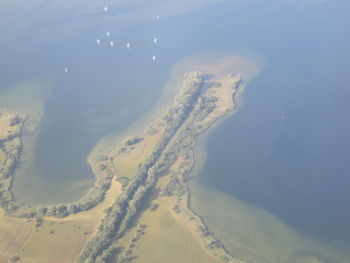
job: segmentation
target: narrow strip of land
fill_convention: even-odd
[[[188,238],[192,239],[210,255],[212,261],[235,262],[240,261],[227,253],[223,245],[211,234],[201,218],[190,209],[189,200],[190,195],[187,184],[193,163],[193,150],[197,137],[223,117],[234,110],[233,98],[239,86],[240,76],[229,75],[211,80],[212,76],[207,75],[197,72],[191,72],[185,77],[179,96],[176,97],[175,102],[157,121],[148,126],[144,133],[124,141],[122,145],[111,151],[111,157],[119,180],[124,184],[123,193],[109,210],[101,224],[98,232],[87,245],[79,258],[77,262],[106,262],[114,257],[114,261],[121,262],[128,262],[133,258],[134,250],[141,245],[134,243],[141,238],[138,234],[133,238],[129,237],[131,229],[135,226],[135,222],[139,222],[136,233],[143,233],[145,238],[151,230],[147,226],[142,219],[148,205],[156,216],[159,205],[167,210],[162,216],[169,215],[179,227],[189,234]],[[129,248],[120,252],[120,247]],[[126,239],[132,241],[128,245]],[[141,262],[145,262],[144,254]]]
[[[199,263],[224,262],[246,262],[229,254],[225,248],[205,224],[201,217],[191,210],[188,183],[191,179],[191,171],[194,164],[194,147],[199,136],[235,109],[235,99],[242,87],[240,75],[225,74],[221,75],[208,70],[202,73],[196,71],[186,74],[181,86],[179,94],[172,105],[166,109],[160,117],[149,124],[142,133],[127,138],[119,144],[97,155],[93,155],[89,160],[97,179],[95,186],[87,195],[76,203],[33,207],[16,204],[10,192],[11,185],[5,185],[9,198],[0,214],[0,230],[10,232],[5,240],[0,241],[7,246],[0,249],[0,260],[19,259],[24,262],[74,262],[85,263],[120,262],[147,263],[166,262],[170,263],[187,262]],[[15,138],[20,146],[20,134],[25,118],[18,114],[7,118],[2,127],[12,127],[9,132],[11,139]],[[11,216],[15,216],[16,225],[22,230],[21,238],[15,231]],[[154,247],[161,248],[154,251]]]

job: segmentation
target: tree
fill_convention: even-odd
[[[10,258],[10,262],[16,262],[20,260],[20,257],[18,256],[14,256]]]

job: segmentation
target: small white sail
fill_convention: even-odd
[[[66,67],[64,70],[65,74],[66,73],[68,72],[68,68]]]
[[[110,32],[108,32],[106,33],[107,37],[110,37]]]
[[[158,41],[157,38],[154,38],[153,42],[154,42],[156,45]]]
[[[160,20],[158,19],[160,18],[158,14],[156,17],[156,20]]]
[[[98,46],[100,44],[100,40],[98,39],[96,41]]]
[[[104,8],[105,13],[106,12],[108,11],[108,7],[106,5]]]
[[[114,45],[114,42],[112,40],[110,43],[111,47],[115,46]]]
[[[156,57],[154,56],[152,56],[152,60],[155,61],[156,59]]]
[[[128,42],[126,46],[128,50],[129,48],[130,50],[130,43]]]

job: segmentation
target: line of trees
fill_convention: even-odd
[[[151,154],[143,164],[139,165],[137,175],[129,184],[125,186],[123,193],[119,196],[113,206],[108,211],[107,215],[102,221],[98,232],[94,238],[87,244],[78,260],[79,263],[104,263],[112,254],[113,248],[112,244],[123,236],[135,216],[142,206],[149,192],[153,189],[159,177],[168,172],[170,167],[177,159],[181,151],[187,153],[188,158],[192,158],[191,152],[194,146],[196,137],[218,118],[215,118],[204,125],[197,123],[205,119],[214,109],[217,105],[217,98],[213,96],[201,96],[201,89],[203,85],[203,78],[200,72],[195,72],[188,75],[182,84],[181,94],[175,98],[175,105],[169,108],[166,114],[161,117],[165,131]],[[183,183],[178,179],[186,177],[190,173],[192,166],[192,162],[186,162],[181,169],[181,175],[173,175],[171,182],[167,186],[164,195],[170,195],[175,194],[180,196],[184,194],[184,190]],[[175,135],[177,137],[165,154],[164,150]],[[212,243],[209,247],[217,247],[218,243]]]
[[[137,175],[123,190],[123,192],[117,199],[113,206],[107,210],[107,215],[102,221],[98,232],[86,246],[78,260],[79,263],[93,262],[100,263],[106,262],[113,252],[113,243],[122,237],[137,213],[143,205],[144,201],[149,193],[154,187],[159,177],[168,172],[171,166],[177,159],[181,151],[187,153],[189,159],[192,157],[190,153],[194,145],[196,137],[210,125],[208,123],[205,127],[197,122],[205,119],[214,109],[217,105],[217,98],[213,96],[201,96],[201,89],[203,85],[203,78],[200,73],[195,72],[188,75],[182,84],[180,95],[176,97],[174,106],[170,107],[167,112],[161,119],[164,123],[165,131],[151,154],[144,163],[139,165]],[[180,196],[184,194],[184,188],[181,181],[179,181],[180,175],[174,174],[163,195],[170,195],[175,194]],[[188,175],[192,167],[192,162],[187,162],[181,169],[181,176],[184,177]],[[165,154],[164,150],[175,135],[177,137]],[[216,247],[217,243],[213,244],[209,247]]]
[[[48,206],[40,206],[35,209],[30,209],[27,211],[17,216],[23,218],[31,218],[36,217],[49,216],[58,218],[62,218],[67,216],[73,214],[88,210],[94,207],[103,201],[107,190],[109,189],[111,181],[114,175],[113,170],[111,166],[110,159],[103,156],[98,157],[101,164],[98,166],[101,173],[103,172],[104,174],[103,178],[99,178],[94,187],[83,199],[73,203],[52,205]]]
[[[110,251],[110,247],[114,241],[119,239],[125,232],[133,219],[142,206],[147,195],[154,187],[160,174],[164,171],[170,168],[171,162],[168,161],[171,155],[159,162],[160,157],[171,139],[176,133],[179,128],[187,118],[189,114],[193,109],[201,90],[203,83],[203,77],[201,73],[197,72],[190,73],[183,83],[180,95],[176,98],[174,106],[170,107],[168,111],[162,118],[166,125],[165,131],[155,148],[144,164],[140,165],[138,168],[137,176],[126,186],[122,193],[117,199],[112,208],[108,210],[108,213],[102,221],[98,232],[86,246],[82,252],[77,262],[82,263],[101,262],[105,262],[106,258],[103,251]]]
[[[18,208],[18,205],[14,202],[13,197],[10,191],[10,187],[12,186],[13,176],[14,171],[20,155],[22,148],[20,136],[22,128],[27,116],[15,115],[10,121],[9,126],[12,127],[9,133],[3,136],[0,140],[0,152],[3,156],[3,161],[0,165],[0,206],[8,212],[12,211]]]

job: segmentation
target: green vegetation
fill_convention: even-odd
[[[135,216],[145,205],[145,201],[155,186],[159,177],[166,175],[182,153],[187,154],[187,159],[192,157],[191,153],[195,143],[196,137],[211,125],[216,119],[221,117],[227,113],[224,113],[211,120],[206,123],[201,122],[213,111],[217,104],[217,97],[202,94],[202,89],[204,82],[202,74],[197,71],[187,75],[182,85],[180,94],[175,100],[175,105],[171,106],[168,110],[161,118],[161,126],[165,128],[164,132],[151,153],[144,163],[138,166],[138,170],[134,179],[130,180],[129,184],[124,187],[122,195],[118,197],[112,208],[108,209],[106,217],[103,219],[98,232],[91,240],[84,249],[79,257],[78,262],[84,263],[91,262],[107,262],[109,257],[113,254],[114,249],[111,245],[116,243],[126,232]],[[184,161],[180,163],[179,172],[173,174],[172,179],[167,185],[163,191],[163,196],[170,196],[175,194],[180,196],[186,193],[184,183],[192,167],[193,161],[188,162]],[[223,249],[222,246],[215,238],[211,237],[208,246],[211,249]],[[174,209],[178,214],[182,211],[179,205],[175,205]],[[228,261],[231,257],[225,254],[222,256],[222,261]],[[239,80],[231,82],[237,87]],[[124,143],[123,151],[128,151]],[[127,143],[128,147],[134,143]]]
[[[21,218],[29,218],[45,216],[51,216],[60,218],[83,211],[86,211],[92,208],[101,202],[104,198],[106,192],[109,188],[111,180],[114,175],[114,171],[109,157],[103,156],[97,156],[94,166],[96,166],[95,171],[99,176],[94,188],[81,200],[77,202],[69,204],[62,204],[45,207],[39,207],[35,209],[17,204],[14,200],[11,191],[14,170],[20,156],[22,147],[21,136],[22,129],[27,116],[12,112],[7,110],[0,111],[0,206],[8,213]],[[137,143],[138,138],[133,139],[130,143]]]
[[[223,261],[230,261],[231,257],[225,252],[223,247],[208,230],[201,220],[198,215],[191,213],[188,206],[189,194],[187,183],[193,164],[193,149],[197,137],[209,127],[218,119],[231,112],[233,108],[223,107],[225,111],[217,111],[221,100],[215,93],[210,92],[211,87],[202,88],[208,83],[198,71],[187,75],[182,84],[180,95],[175,98],[174,105],[168,108],[158,121],[148,127],[142,135],[133,137],[126,140],[117,148],[89,159],[93,169],[98,179],[94,188],[81,200],[74,203],[43,206],[34,209],[21,207],[13,215],[24,218],[34,218],[27,221],[33,224],[33,231],[27,243],[28,250],[17,255],[24,259],[39,250],[34,241],[50,238],[51,242],[46,245],[52,250],[46,257],[51,258],[54,254],[53,249],[59,240],[63,240],[65,231],[70,234],[79,229],[74,226],[83,219],[90,224],[78,231],[79,235],[75,237],[81,249],[73,251],[73,246],[70,254],[66,258],[77,258],[78,263],[94,262],[99,263],[108,262],[118,254],[118,262],[128,262],[134,258],[135,247],[139,240],[146,235],[145,224],[139,224],[135,234],[130,237],[129,231],[135,224],[137,218],[146,211],[157,216],[161,213],[169,213],[162,218],[167,218],[167,222],[180,220],[171,217],[185,218],[195,225],[199,236],[193,239],[190,233],[182,233],[178,235],[178,239],[185,238],[189,244],[195,240],[203,238],[205,243],[197,244],[196,251],[207,248],[211,256]],[[112,188],[111,185],[117,184],[113,179],[120,181],[123,192],[106,197],[107,190]],[[101,211],[99,219],[92,222],[92,215],[89,210],[95,206]],[[132,175],[118,171],[118,163],[123,157],[125,162],[125,171],[132,171]],[[125,235],[130,239],[130,243],[125,250],[121,249],[118,244],[124,241]],[[234,89],[238,86],[239,80],[231,75],[228,79]],[[21,122],[17,118],[8,124],[18,126]],[[158,190],[160,200],[152,201]],[[96,206],[107,198],[107,205]],[[176,229],[181,229],[183,222],[177,222]],[[204,249],[200,254],[205,258],[207,253]],[[208,82],[215,88],[217,84]],[[163,182],[162,186],[157,185],[159,181]],[[162,206],[167,198],[166,207]],[[51,222],[60,222],[51,226]],[[88,212],[78,214],[81,210]],[[115,156],[119,156],[116,163]],[[6,212],[10,211],[7,205]]]
[[[170,156],[159,163],[157,163],[162,153],[172,138],[191,112],[203,86],[203,79],[202,74],[197,72],[188,75],[183,83],[180,95],[176,99],[175,105],[169,108],[168,112],[162,116],[166,128],[161,138],[158,142],[155,148],[145,163],[140,166],[135,179],[126,186],[121,196],[119,196],[112,208],[102,222],[100,226],[97,235],[87,244],[77,262],[105,262],[107,257],[102,253],[109,248],[112,243],[123,235],[127,229],[131,221],[142,206],[143,201],[151,189],[154,187],[158,177],[168,169],[172,163],[171,161],[176,156]]]
[[[10,262],[16,262],[20,260],[20,257],[16,256],[15,256],[11,258],[10,257]]]
[[[17,206],[14,202],[10,189],[12,185],[13,177],[13,170],[14,170],[19,158],[22,146],[20,137],[23,125],[27,117],[27,116],[22,115],[5,110],[0,111],[0,206],[7,211],[11,211],[16,210]]]
[[[169,197],[175,195],[179,197],[185,194],[185,189],[182,183],[180,182],[179,177],[179,173],[176,173],[176,172],[171,175],[171,179],[165,187],[160,195]]]
[[[84,211],[90,210],[92,208],[103,201],[107,190],[109,189],[111,181],[113,174],[103,178],[103,181],[98,181],[95,186],[90,192],[90,193],[81,200],[77,202],[73,203],[52,205],[46,207],[44,206],[40,206],[35,209],[28,209],[28,212],[24,212],[16,216],[22,218],[30,218],[46,216],[61,218]],[[101,171],[108,169],[103,165]]]

